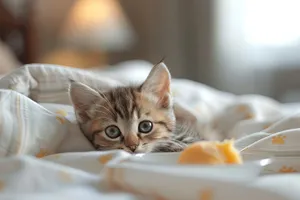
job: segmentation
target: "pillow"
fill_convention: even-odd
[[[39,103],[48,103],[67,104],[71,104],[68,94],[68,90],[71,79],[72,80],[84,83],[89,85],[94,88],[101,90],[105,90],[109,88],[114,87],[121,84],[119,81],[108,78],[103,75],[94,73],[79,69],[46,64],[29,64],[31,65],[26,65],[16,70],[0,79],[0,89],[10,89],[19,92],[35,101]]]

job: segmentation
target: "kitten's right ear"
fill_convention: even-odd
[[[69,89],[69,95],[72,103],[75,109],[75,111],[80,120],[84,121],[88,119],[89,119],[88,112],[87,114],[87,110],[97,99],[101,98],[100,94],[95,90],[88,86],[84,84],[76,82],[71,82]]]
[[[171,105],[171,96],[170,92],[171,76],[168,69],[164,63],[162,62],[161,62],[154,66],[148,76],[144,82],[141,87],[141,91],[147,94],[151,94],[157,97],[159,101],[159,104],[163,106],[163,107],[167,107]]]

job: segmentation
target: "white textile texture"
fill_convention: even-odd
[[[25,66],[0,79],[0,199],[90,199],[126,200],[133,199],[180,200],[185,199],[196,200],[254,200],[273,200],[300,199],[300,193],[300,155],[300,106],[291,110],[286,106],[266,97],[254,95],[238,96],[218,91],[205,85],[187,80],[172,79],[172,91],[175,101],[186,107],[198,120],[196,127],[199,133],[203,134],[207,139],[235,139],[235,147],[241,151],[246,164],[235,166],[181,166],[175,163],[160,164],[139,162],[136,155],[132,155],[122,151],[96,152],[77,127],[73,109],[70,103],[67,92],[70,79],[83,82],[101,90],[106,90],[113,87],[125,85],[134,80],[130,79],[130,74],[125,74],[123,68],[113,70],[113,77],[109,77],[107,72],[97,71],[86,71],[58,66],[33,64]],[[139,70],[135,68],[136,83],[140,82],[141,77],[146,77],[150,67],[145,65],[138,76]],[[269,164],[256,164],[267,159],[271,159]],[[175,157],[172,153],[163,156]]]

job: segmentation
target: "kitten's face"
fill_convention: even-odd
[[[153,68],[145,82],[139,87],[129,87],[115,88],[110,91],[102,93],[94,90],[85,85],[78,83],[72,83],[70,90],[70,94],[75,110],[78,122],[84,134],[92,143],[97,150],[101,150],[122,149],[129,152],[139,153],[144,152],[149,152],[156,141],[169,138],[172,133],[175,126],[175,117],[173,111],[172,101],[170,93],[170,76],[166,67],[161,63]]]

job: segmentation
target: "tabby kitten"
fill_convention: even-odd
[[[201,139],[191,128],[196,122],[196,118],[188,113],[184,108],[176,104],[174,105],[170,90],[170,86],[171,78],[168,70],[164,63],[158,63],[151,71],[144,83],[138,86],[122,87],[113,88],[109,91],[97,91],[82,83],[74,82],[70,84],[69,94],[75,110],[76,116],[80,129],[97,150],[104,150],[121,149],[132,153],[153,152],[175,152],[183,150],[186,145],[197,140]]]

